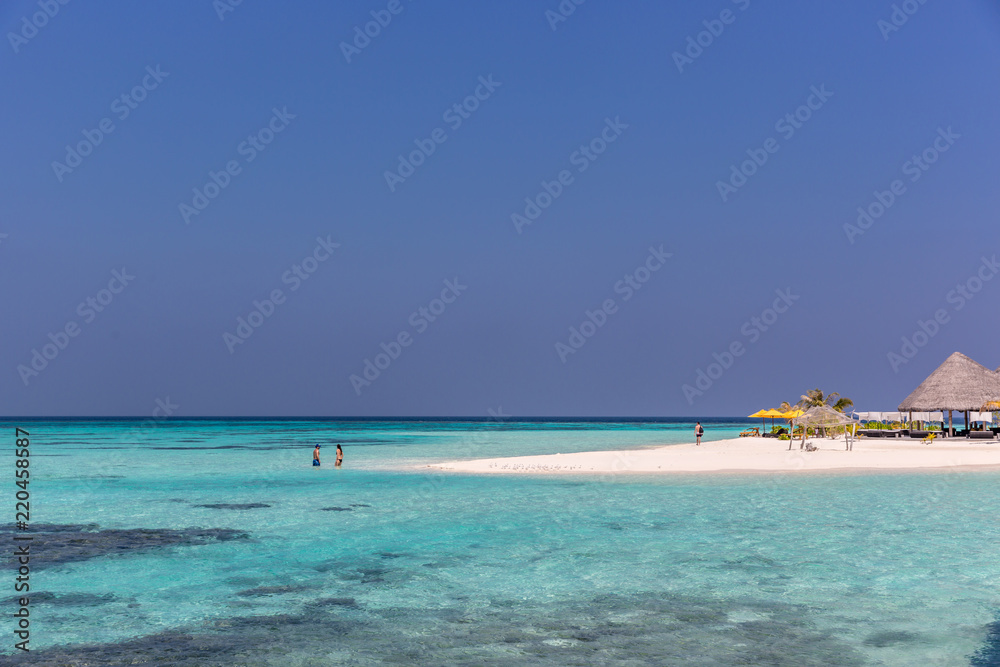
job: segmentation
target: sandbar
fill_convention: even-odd
[[[773,438],[747,437],[703,442],[699,447],[692,443],[639,449],[451,461],[434,464],[427,467],[450,471],[472,473],[515,474],[710,473],[803,472],[881,470],[885,471],[979,469],[1000,469],[1000,442],[953,439],[924,444],[918,439],[855,439],[852,450],[847,452],[844,439],[811,438],[807,441],[816,447],[817,451],[801,451],[797,439],[788,450],[789,442]]]

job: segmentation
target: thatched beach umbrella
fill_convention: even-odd
[[[952,411],[962,411],[977,410],[988,401],[1000,400],[1000,374],[985,367],[959,352],[954,352],[920,384],[899,406],[900,411],[949,411],[948,428],[949,434],[953,434]]]
[[[803,426],[802,440],[800,444],[800,450],[804,445],[807,428],[830,428],[845,425],[857,425],[859,421],[826,405],[811,407],[802,414],[792,420],[793,426]],[[847,449],[851,449],[851,442],[848,435],[849,430],[845,429],[845,444]],[[791,440],[788,448],[791,449]]]

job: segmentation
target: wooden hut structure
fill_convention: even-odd
[[[959,352],[954,352],[917,387],[899,406],[899,411],[948,411],[948,427],[949,435],[953,435],[953,411],[965,412],[967,429],[969,410],[978,410],[989,401],[1000,400],[1000,372],[993,371]]]

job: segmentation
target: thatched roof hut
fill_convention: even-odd
[[[827,405],[811,407],[798,417],[793,418],[792,422],[793,426],[802,426],[802,440],[800,444],[800,449],[804,446],[806,437],[806,427],[823,428],[830,428],[845,425],[855,425],[859,423],[857,419],[838,411]],[[852,449],[851,437],[854,433],[853,429],[845,429],[845,445],[848,450]],[[791,449],[791,441],[788,448]]]
[[[821,427],[826,428],[850,424],[859,424],[858,420],[842,412],[840,412],[827,405],[815,406],[809,408],[799,416],[792,419],[793,426],[803,425],[813,427]]]
[[[899,411],[979,410],[982,405],[991,400],[1000,400],[1000,373],[991,370],[959,352],[954,352],[915,389],[899,406]]]

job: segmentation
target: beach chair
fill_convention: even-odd
[[[984,439],[993,440],[995,437],[992,431],[988,430],[984,431],[970,431],[967,437],[970,439]]]
[[[759,428],[749,428],[742,431],[739,435],[739,437],[760,437]]]

